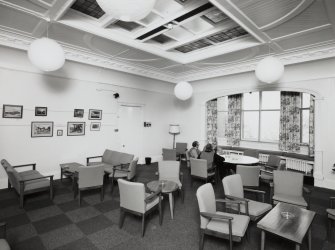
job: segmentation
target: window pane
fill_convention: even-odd
[[[280,92],[278,91],[266,91],[262,92],[262,109],[280,109]]]
[[[243,117],[243,136],[242,138],[246,140],[258,140],[258,133],[259,125],[258,127],[259,121],[259,112],[257,111],[247,111],[242,113]]]
[[[280,115],[280,111],[262,111],[261,114],[261,136],[260,140],[263,141],[278,141],[279,139],[279,135]]]
[[[302,110],[302,143],[305,143],[309,144],[309,110]]]
[[[228,96],[223,96],[225,97],[221,97],[217,98],[217,108],[218,112],[223,111],[228,111]]]
[[[251,93],[244,93],[243,96],[243,110],[258,110],[259,108],[259,92],[253,92]]]
[[[310,94],[304,93],[302,95],[302,108],[309,108],[310,106]]]

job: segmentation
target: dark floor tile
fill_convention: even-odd
[[[98,250],[92,242],[85,237],[65,245],[60,247],[56,248],[56,250]]]
[[[1,200],[0,204],[1,202],[1,208],[6,208],[12,206],[19,206],[19,201],[17,197],[9,199]]]
[[[4,208],[1,207],[0,210],[0,220],[3,220],[9,217],[16,216],[14,215],[24,214],[26,210],[19,208],[19,205],[13,205],[15,206],[11,206]],[[1,205],[1,201],[0,203]]]
[[[30,223],[29,217],[25,214],[19,214],[5,219],[5,221],[7,224],[7,229],[12,228],[23,225]]]
[[[78,209],[79,208],[79,205],[78,200],[72,200],[67,202],[59,204],[58,203],[58,207],[64,212],[66,212]],[[80,207],[83,208],[89,206],[89,204],[83,200],[82,199],[81,205]]]
[[[99,203],[93,206],[96,208],[96,209],[103,213],[116,209],[118,209],[120,207],[120,203],[114,199],[115,200],[111,200],[105,201],[101,203]]]
[[[76,223],[77,227],[81,229],[82,232],[86,235],[91,234],[106,228],[112,226],[113,224],[107,217],[103,215],[100,215],[95,217]]]
[[[32,210],[27,212],[27,214],[32,222],[45,219],[51,217],[64,213],[63,212],[58,206],[52,205],[54,206],[50,206],[38,209]]]
[[[48,218],[35,222],[33,222],[33,224],[39,234],[45,233],[59,228],[67,225],[72,224],[72,222],[66,215],[62,214],[60,215],[59,215]]]
[[[4,190],[0,190],[0,201],[10,199],[16,199],[18,198],[17,194],[14,189],[2,189]]]
[[[18,226],[13,228],[9,228],[7,231],[7,239],[10,245],[14,245],[18,243],[19,242],[26,240],[33,237],[37,236],[37,233],[33,225],[29,223],[30,224],[25,224],[21,226]]]
[[[46,250],[45,246],[43,245],[42,241],[39,236],[36,236],[34,237],[24,241],[22,241],[17,244],[16,243],[13,247],[13,250]]]
[[[24,209],[27,211],[35,210],[36,209],[40,209],[44,207],[47,207],[53,205],[53,201],[46,197],[43,197],[43,200],[42,197],[37,197],[34,199],[29,200],[29,196],[27,196],[27,198],[25,197]]]
[[[90,207],[80,208],[67,212],[66,215],[70,218],[72,222],[76,223],[80,221],[84,220],[97,216],[101,214],[101,212],[94,208],[95,207]]]

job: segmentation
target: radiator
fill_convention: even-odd
[[[303,172],[306,174],[311,173],[311,172],[313,168],[314,162],[312,162],[304,160],[293,158],[285,158],[286,162],[286,168],[298,171]]]
[[[268,160],[269,155],[268,154],[264,154],[260,153],[259,156],[259,161],[262,163],[266,163]]]

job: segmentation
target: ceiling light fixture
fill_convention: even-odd
[[[32,64],[41,70],[46,72],[55,71],[59,69],[63,66],[65,62],[65,58],[64,51],[60,44],[59,44],[54,40],[48,38],[48,26],[47,28],[47,37],[42,37],[44,38],[37,39],[30,44],[28,51],[28,57]]]
[[[276,82],[283,76],[284,72],[284,66],[281,61],[277,58],[269,55],[261,60],[262,61],[259,61],[256,67],[255,73],[257,78],[261,81],[265,83],[271,84]],[[269,53],[270,55],[270,44],[269,46]]]
[[[185,81],[181,81],[175,86],[174,91],[175,96],[179,99],[184,101],[188,99],[192,96],[193,92],[193,88],[192,88],[191,84]]]
[[[137,21],[142,19],[146,17],[152,10],[157,0],[97,0],[97,2],[106,14],[113,16],[116,19],[121,20],[127,22]]]

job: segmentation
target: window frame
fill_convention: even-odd
[[[310,114],[310,104],[309,107],[305,107],[304,109],[303,105],[304,106],[303,100],[303,96],[304,92],[302,92],[300,93],[301,97],[301,101],[300,114],[300,145],[303,146],[309,146],[310,142],[310,139],[308,135],[308,143],[302,141],[303,139],[303,110],[308,110]],[[310,93],[306,93],[304,94],[308,94]],[[311,94],[310,97],[311,98],[312,98]]]

